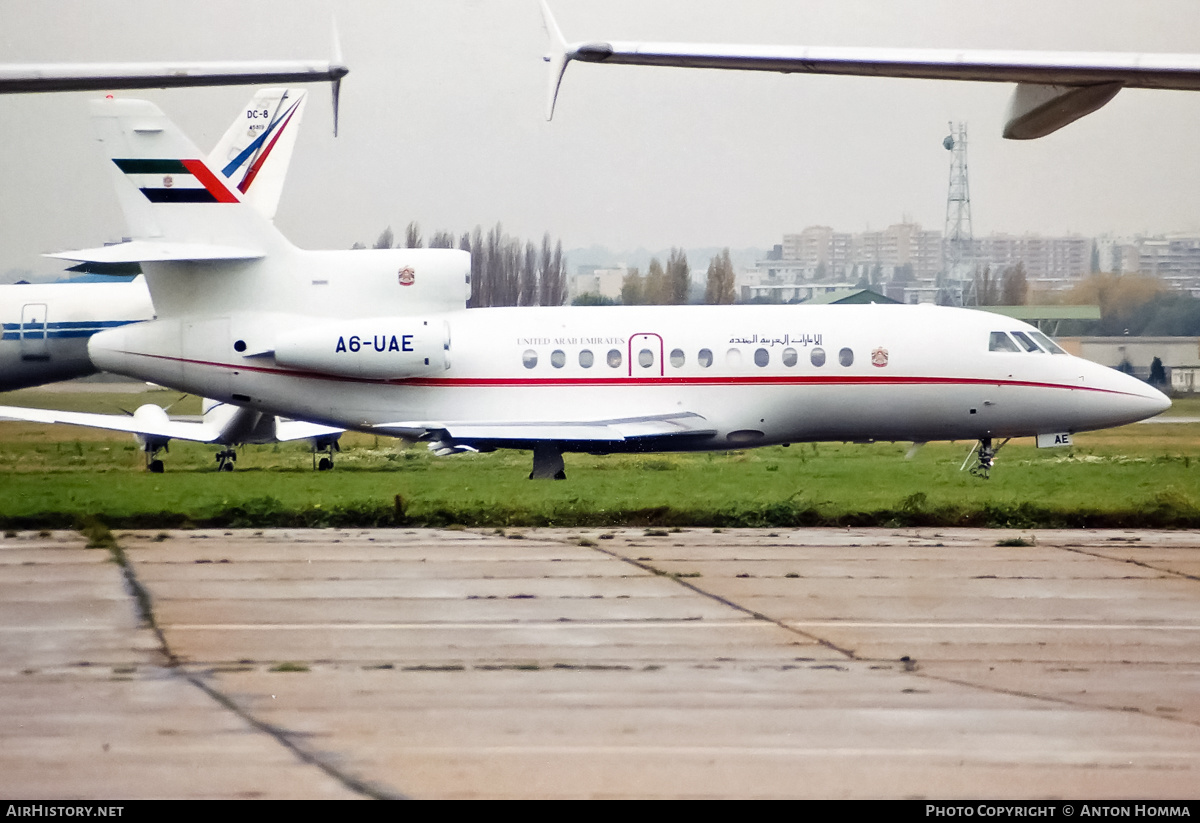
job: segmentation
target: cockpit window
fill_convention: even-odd
[[[1007,334],[1003,332],[993,331],[990,336],[989,351],[996,352],[1008,352],[1019,353],[1020,350]]]
[[[1029,332],[1030,336],[1034,338],[1039,343],[1052,354],[1066,354],[1066,351],[1056,344],[1047,336],[1039,332]]]
[[[1015,339],[1029,352],[1041,352],[1041,350],[1035,342],[1027,335],[1023,332],[1019,331],[1015,331],[1011,333]]]

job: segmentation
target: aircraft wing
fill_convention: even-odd
[[[552,65],[546,116],[551,120],[563,74],[569,61],[608,64],[769,71],[774,72],[1018,83],[1003,134],[1008,139],[1031,139],[1044,136],[1100,108],[1124,88],[1200,90],[1200,54],[1176,54],[950,50],[746,45],[600,41],[567,43],[543,0],[542,9],[552,51],[545,59]]]
[[[281,442],[338,435],[344,432],[343,429],[302,421],[278,419],[275,426],[275,438]]]
[[[481,442],[535,442],[539,441],[608,442],[688,436],[711,436],[717,431],[699,414],[685,413],[584,421],[549,420],[545,421],[415,421],[380,424],[373,427],[382,432],[415,440],[448,440],[462,443]]]
[[[0,93],[17,93],[67,91],[89,91],[276,83],[277,84],[327,81],[337,82],[348,73],[349,69],[336,59],[332,61],[245,61],[197,62],[0,64]]]
[[[216,441],[220,430],[199,422],[188,422],[168,419],[165,413],[157,414],[136,413],[132,415],[118,415],[50,410],[8,406],[0,406],[0,419],[57,424],[66,424],[124,432],[157,439],[178,439],[209,443]]]

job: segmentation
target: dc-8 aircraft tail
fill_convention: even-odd
[[[719,450],[818,440],[980,440],[979,470],[989,470],[997,438],[1035,435],[1065,443],[1073,432],[1128,423],[1158,413],[1170,405],[1162,394],[1129,376],[1067,354],[1026,324],[977,311],[926,306],[780,306],[566,307],[467,309],[469,256],[453,250],[302,251],[292,245],[204,162],[187,139],[150,103],[105,100],[94,111],[132,233],[131,243],[100,252],[142,260],[159,319],[95,335],[88,350],[98,367],[259,411],[339,427],[426,441],[438,453],[505,448],[533,450],[535,477],[563,477],[563,452]]]

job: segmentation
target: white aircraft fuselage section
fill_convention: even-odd
[[[90,356],[102,368],[227,401],[346,428],[414,436],[428,430],[445,430],[452,440],[483,447],[551,440],[566,450],[610,451],[715,449],[822,440],[945,440],[1022,436],[1110,427],[1151,416],[1170,405],[1163,395],[1132,377],[1064,353],[989,350],[992,333],[1037,332],[1026,324],[986,312],[927,306],[785,306],[584,307],[475,309],[363,319],[275,314],[268,325],[262,315],[162,320],[96,335]],[[281,365],[274,353],[259,353],[267,338],[283,339],[307,327],[320,328],[329,357],[304,369]],[[445,345],[420,374],[411,374],[412,349],[423,330],[432,326]],[[671,437],[640,438],[636,421],[688,417],[694,422]],[[622,438],[581,436],[577,424],[636,419],[632,435]],[[392,357],[405,377],[361,376],[355,363]],[[256,325],[258,344],[238,353],[238,329]]]

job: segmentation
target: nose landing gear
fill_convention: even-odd
[[[971,474],[982,479],[990,479],[990,472],[994,465],[996,453],[1012,438],[1007,438],[997,446],[993,447],[991,437],[980,438],[977,444],[973,445],[962,465],[960,471],[966,468],[977,447],[978,449],[977,461],[970,469]]]

